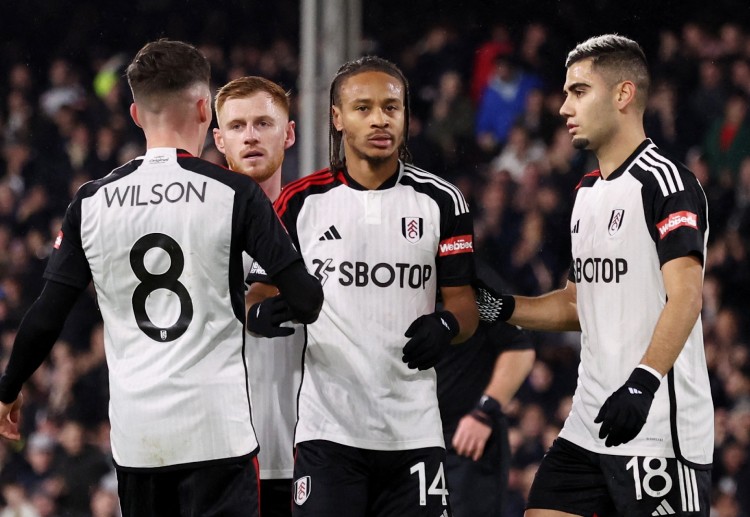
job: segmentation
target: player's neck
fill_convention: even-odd
[[[279,168],[271,177],[264,181],[259,183],[259,185],[271,202],[275,202],[279,195],[281,191],[281,169]]]
[[[347,155],[346,165],[348,174],[360,185],[370,190],[374,190],[378,188],[396,172],[398,168],[398,155],[396,154],[386,160],[375,162],[365,158],[355,157],[351,160]]]
[[[163,147],[183,149],[195,156],[199,156],[202,150],[202,140],[194,135],[188,135],[176,129],[168,128],[155,128],[148,131],[144,129],[147,149]]]
[[[634,127],[623,127],[595,152],[599,163],[599,168],[603,178],[605,179],[624,163],[625,161],[646,138],[642,125]]]

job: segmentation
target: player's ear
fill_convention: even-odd
[[[295,143],[296,139],[296,135],[295,131],[296,123],[293,121],[289,121],[286,126],[284,149],[288,149]]]
[[[343,125],[341,121],[341,110],[335,105],[331,105],[332,114],[332,118],[334,126],[337,131],[343,131]]]
[[[210,122],[213,115],[210,102],[210,98],[206,97],[201,97],[197,102],[197,106],[199,115],[199,119],[201,123]]]
[[[212,132],[214,140],[215,146],[220,153],[225,154],[225,150],[224,146],[223,139],[220,129],[214,128]]]
[[[617,85],[615,95],[615,101],[618,109],[622,110],[634,101],[637,87],[632,81],[623,81]]]
[[[142,127],[141,122],[140,124],[137,106],[135,103],[131,103],[130,110],[130,115],[134,122],[138,127]]]

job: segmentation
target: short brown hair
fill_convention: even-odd
[[[603,70],[606,80],[612,85],[627,80],[632,81],[636,86],[636,100],[640,109],[645,109],[650,86],[650,79],[646,57],[644,52],[638,43],[626,37],[616,34],[607,34],[591,38],[579,44],[568,54],[565,65],[567,69],[573,64],[584,59],[591,58],[593,70]]]
[[[274,103],[281,107],[289,116],[290,110],[290,100],[289,93],[284,90],[281,86],[274,82],[259,76],[244,76],[231,81],[218,90],[215,100],[215,110],[218,114],[226,101],[235,98],[245,98],[253,95],[259,92],[264,92],[270,95]]]
[[[148,43],[140,49],[128,67],[126,73],[127,79],[133,94],[134,101],[151,101],[163,96],[182,91],[196,84],[204,84],[208,86],[210,81],[210,65],[207,59],[193,46],[185,42],[165,39],[161,39]]]

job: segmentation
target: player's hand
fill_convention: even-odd
[[[403,362],[413,369],[425,370],[433,367],[438,363],[446,348],[459,331],[459,325],[454,315],[448,311],[438,311],[433,313],[420,316],[410,325],[405,334],[410,339],[403,348]]]
[[[479,320],[492,323],[499,321],[507,321],[512,315],[515,309],[515,298],[511,295],[507,295],[499,293],[477,278],[473,284],[476,291],[476,301],[479,313]]]
[[[7,404],[0,402],[0,436],[13,440],[17,440],[21,438],[19,429],[20,417],[20,412],[23,402],[23,398],[22,394],[19,394],[17,399],[12,404]]]
[[[472,460],[477,461],[482,457],[487,442],[492,433],[492,428],[489,424],[479,420],[472,414],[468,414],[461,418],[452,440],[452,444],[457,453],[462,456],[470,457]]]
[[[253,335],[272,338],[273,337],[288,336],[293,334],[295,329],[291,327],[280,327],[281,324],[292,320],[293,315],[287,303],[281,295],[277,295],[266,299],[250,307],[247,316],[246,326],[248,331]]]
[[[635,368],[624,385],[617,390],[606,400],[595,419],[593,423],[602,423],[599,433],[600,440],[606,438],[605,444],[607,447],[620,445],[628,442],[638,435],[646,421],[655,394],[662,381],[648,371],[642,368]]]

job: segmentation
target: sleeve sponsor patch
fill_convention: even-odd
[[[63,239],[63,232],[64,231],[60,230],[57,237],[56,238],[53,245],[54,249],[59,249],[62,243]]]
[[[463,253],[469,253],[473,252],[473,240],[472,235],[463,235],[459,236],[455,236],[444,240],[439,243],[439,251],[438,256],[445,256]]]
[[[680,211],[671,214],[656,225],[661,239],[665,238],[668,233],[680,227],[689,227],[698,230],[697,218],[696,214],[688,211]]]
[[[262,275],[266,276],[267,275],[265,271],[260,265],[257,261],[254,261],[247,275],[251,274]]]

